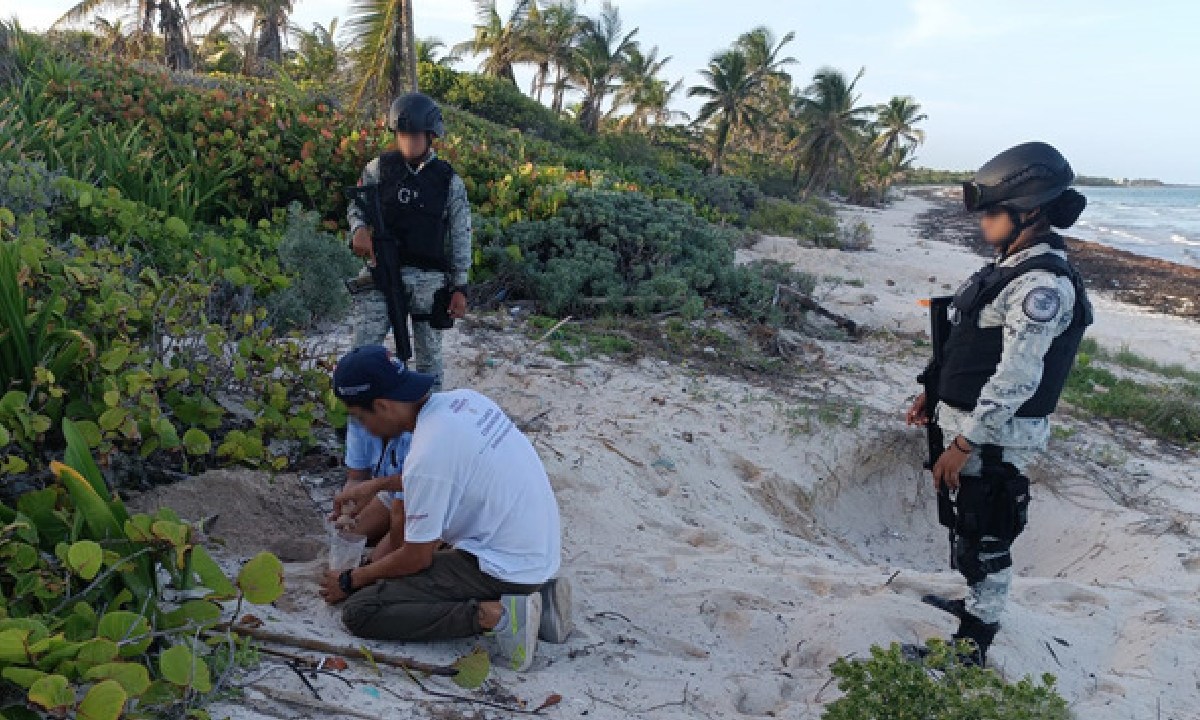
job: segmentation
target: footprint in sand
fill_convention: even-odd
[[[1022,598],[1025,602],[1035,605],[1055,607],[1062,610],[1071,611],[1094,608],[1108,608],[1108,601],[1100,594],[1070,583],[1060,582],[1049,582],[1028,589],[1022,594]]]
[[[783,717],[791,699],[797,695],[797,684],[787,678],[743,676],[729,678],[735,690],[731,693],[735,710],[741,715],[760,717]]]

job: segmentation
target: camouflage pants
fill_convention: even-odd
[[[988,574],[980,581],[969,585],[969,593],[966,599],[966,608],[973,615],[986,623],[997,623],[1005,609],[1012,581],[1013,571],[1012,566],[1002,570]],[[1003,461],[1010,463],[1023,473],[1039,451],[1034,448],[1020,448],[1006,447],[1003,451]],[[982,471],[982,463],[979,452],[973,454],[959,475],[978,476]],[[1007,545],[997,551],[993,545],[992,552],[979,551],[979,561],[989,561],[1003,556],[1008,551]],[[999,544],[999,538],[986,536],[981,540]],[[955,543],[962,545],[965,541],[961,537]]]
[[[353,299],[352,319],[354,348],[365,345],[382,345],[391,326],[384,297],[380,291],[372,289],[355,295]],[[420,372],[436,376],[435,390],[441,390],[443,376],[442,331],[432,328],[425,321],[411,321],[412,330],[410,334],[413,356],[409,366]],[[432,311],[434,293],[445,285],[445,274],[438,272],[430,272],[412,268],[404,268],[402,272],[410,313],[426,316]]]

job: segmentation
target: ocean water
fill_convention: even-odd
[[[1094,241],[1134,253],[1188,265],[1200,267],[1200,187],[1113,188],[1101,187],[1079,187],[1079,191],[1088,197],[1088,205],[1079,222],[1064,233],[1085,240]]]

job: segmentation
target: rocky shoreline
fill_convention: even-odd
[[[1093,242],[1079,240],[1068,236],[1067,241],[1072,261],[1081,272],[1089,288],[1107,292],[1119,301],[1194,320],[1200,319],[1200,269],[1153,258],[1146,257]],[[979,235],[977,218],[964,210],[957,199],[948,195],[952,191],[942,188],[908,189],[910,194],[932,201],[936,206],[916,217],[916,223],[921,237],[966,246],[987,258],[992,254]]]

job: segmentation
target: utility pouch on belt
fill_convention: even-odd
[[[434,292],[432,307],[429,320],[430,327],[436,329],[451,329],[454,325],[454,319],[450,316],[449,307],[452,296],[452,289],[446,285]]]
[[[1030,496],[1028,479],[1019,472],[1015,466],[1002,460],[1002,449],[993,445],[983,445],[982,450],[982,470],[980,476],[961,476],[959,490],[952,501],[948,493],[939,494],[939,521],[963,538],[974,539],[992,537],[1010,543],[1021,534],[1026,526]]]

